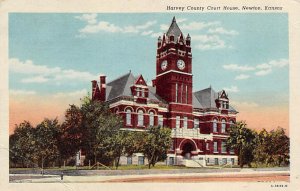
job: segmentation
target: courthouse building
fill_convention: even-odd
[[[158,37],[157,46],[156,63],[153,63],[153,67],[156,71],[156,75],[152,81],[152,85],[148,85],[145,81],[142,75],[136,76],[129,72],[110,82],[106,83],[106,76],[100,76],[100,82],[92,81],[92,99],[102,101],[108,103],[112,112],[119,114],[124,120],[123,129],[133,131],[144,131],[151,126],[165,126],[171,128],[172,132],[172,146],[169,151],[166,163],[170,165],[202,166],[215,165],[237,164],[237,157],[234,151],[226,149],[225,142],[228,137],[228,130],[231,124],[236,123],[236,116],[238,112],[230,105],[230,101],[228,95],[224,90],[216,91],[211,87],[196,91],[193,90],[192,56],[191,41],[192,39],[189,34],[185,37],[178,26],[174,17],[168,31],[160,37]],[[141,153],[137,153],[132,156],[126,156],[122,157],[121,164],[144,164],[144,158]],[[209,82],[200,82],[205,83],[209,84]]]

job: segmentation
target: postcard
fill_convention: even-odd
[[[200,190],[231,189],[246,190],[260,189],[269,190],[297,190],[299,186],[299,121],[297,117],[299,110],[299,59],[300,1],[247,1],[238,3],[234,1],[125,1],[63,1],[59,2],[34,0],[29,3],[21,0],[17,5],[11,0],[0,3],[1,17],[1,119],[1,164],[3,168],[0,185],[7,190],[37,190],[41,189],[76,190],[84,189],[93,190],[129,189],[138,190]]]

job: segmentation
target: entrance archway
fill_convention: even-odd
[[[190,159],[191,157],[191,153],[194,149],[195,151],[195,149],[192,143],[188,142],[187,142],[183,145],[182,150],[182,156],[187,159]]]

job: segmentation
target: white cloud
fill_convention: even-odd
[[[239,90],[237,86],[232,86],[230,87],[224,87],[223,89],[228,92],[239,92]]]
[[[68,97],[66,98],[74,97],[78,98],[79,97],[83,97],[87,95],[88,91],[85,89],[81,89],[83,90],[79,90],[71,92],[59,92],[53,95],[54,98],[64,98]]]
[[[157,33],[153,33],[152,32],[151,37],[155,38],[159,38],[157,37],[162,36],[163,33],[159,32]]]
[[[281,59],[277,60],[272,60],[267,63],[265,63],[257,65],[257,68],[260,69],[265,70],[275,68],[281,68],[287,66],[289,63],[290,62],[286,59]]]
[[[242,66],[235,64],[230,64],[226,65],[223,65],[223,68],[227,70],[238,71],[250,71],[255,70],[255,67],[249,66],[246,65]]]
[[[135,34],[139,33],[145,35],[144,30],[145,30],[157,23],[157,21],[149,21],[143,24],[138,25],[120,26],[117,25],[106,21],[97,21],[97,15],[95,14],[84,14],[80,16],[76,16],[75,18],[86,22],[88,24],[79,30],[80,35],[76,35],[79,37],[84,37],[88,34],[95,34],[100,32],[119,33],[135,33]]]
[[[208,33],[217,34],[215,33],[219,34],[232,35],[238,35],[239,33],[237,31],[233,30],[227,30],[222,27],[218,27],[213,29],[212,28],[208,30]]]
[[[161,24],[160,27],[161,30],[166,32],[169,28],[171,26],[166,24]]]
[[[276,67],[281,68],[288,65],[289,63],[290,62],[286,59],[282,59],[278,60],[271,60],[269,63],[270,65]]]
[[[135,28],[139,29],[138,30],[142,29],[146,29],[152,26],[158,22],[156,21],[147,21],[149,22],[144,23],[146,24],[140,25],[135,26]]]
[[[179,23],[187,21],[187,19],[185,18],[179,18],[175,20],[177,21],[175,22]]]
[[[260,76],[264,76],[271,73],[272,71],[272,69],[265,69],[267,70],[262,70],[255,72],[255,75]]]
[[[193,36],[192,39],[195,43],[196,40],[197,45],[194,46],[198,49],[205,50],[221,49],[226,47],[225,42],[217,35],[195,35],[197,36]]]
[[[269,64],[265,63],[261,64],[260,64],[255,67],[258,69],[262,69],[262,70],[266,69],[270,69],[273,67]]]
[[[97,19],[95,18],[97,18],[97,14],[93,13],[91,14],[83,14],[79,16],[75,16],[75,18],[80,20],[85,21],[90,24],[95,24],[97,23]]]
[[[201,30],[212,26],[216,26],[220,25],[220,22],[216,21],[214,22],[191,22],[187,24],[182,24],[182,26],[180,28],[183,30],[190,31]]]
[[[146,36],[152,34],[154,32],[151,30],[149,31],[145,31],[141,33],[141,35]]]
[[[272,60],[267,63],[260,64],[255,67],[260,71],[255,72],[255,75],[260,76],[264,76],[269,74],[274,70],[272,69],[278,68],[282,68],[288,65],[289,63],[290,62],[286,59],[281,59],[277,60]]]
[[[37,93],[34,91],[22,90],[18,90],[12,89],[8,91],[10,92],[9,93],[12,95],[34,95]]]
[[[49,68],[48,66],[38,65],[32,64],[34,63],[30,60],[26,60],[25,62],[21,62],[19,59],[15,58],[11,58],[10,60],[9,58],[9,70],[16,73],[29,74],[52,74],[61,72],[61,70],[59,67]]]
[[[241,74],[237,76],[236,75],[235,80],[242,80],[247,79],[251,76],[245,74]]]
[[[58,67],[55,67],[51,68],[47,66],[43,65],[39,65],[35,64],[30,60],[23,62],[16,58],[13,58],[9,59],[9,67],[10,71],[14,73],[18,73],[26,75],[30,75],[29,76],[22,79],[21,80],[22,83],[44,83],[50,81],[76,80],[88,81],[90,80],[97,79],[99,75],[95,75],[88,72],[77,71],[75,70],[70,69],[68,70],[64,70]]]
[[[83,28],[78,31],[82,34],[90,34],[97,33],[101,31],[114,33],[119,32],[123,31],[122,30],[121,28],[115,25],[108,22],[102,21],[97,24],[93,25],[88,24]]]
[[[34,76],[36,77],[31,77],[22,79],[21,82],[24,83],[44,83],[49,81],[49,79],[44,77],[45,76]]]
[[[234,64],[223,65],[223,68],[227,70],[236,71],[241,71],[245,72],[249,71],[253,71],[253,73],[251,74],[258,76],[265,76],[271,73],[272,73],[272,71],[278,68],[282,68],[288,65],[289,63],[290,62],[286,59],[281,59],[277,60],[272,60],[266,63],[259,64],[255,66],[240,65]],[[237,76],[236,75],[235,80],[240,80],[247,79],[251,76],[247,74],[241,74]]]

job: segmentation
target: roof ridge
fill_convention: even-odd
[[[108,82],[107,81],[107,85],[111,83],[124,77],[127,75],[131,74],[131,71],[129,71],[129,72],[122,75]]]

